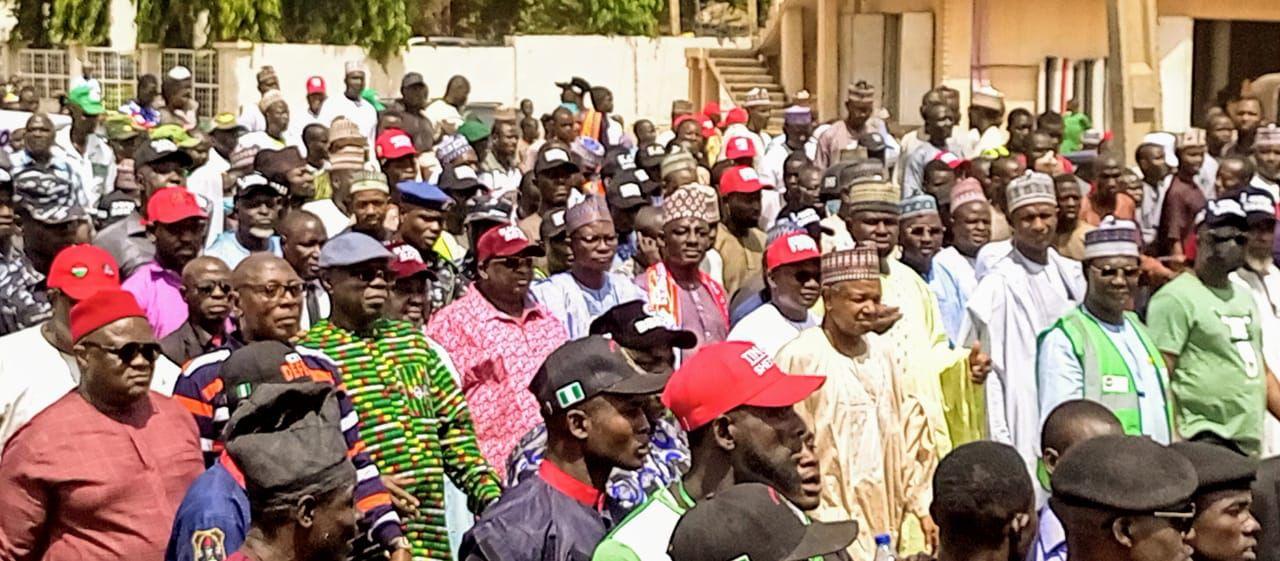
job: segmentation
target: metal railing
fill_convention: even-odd
[[[66,50],[60,49],[20,49],[18,56],[18,76],[24,84],[33,86],[40,98],[56,98],[57,95],[66,91],[69,78],[69,62]]]
[[[133,98],[136,92],[136,85],[138,73],[138,62],[134,56],[119,53],[107,48],[89,47],[86,51],[88,62],[94,69],[94,76],[99,82],[102,88],[102,100],[105,107],[109,110],[114,110]]]

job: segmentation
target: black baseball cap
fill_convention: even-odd
[[[222,364],[220,369],[225,397],[230,411],[235,411],[239,403],[249,398],[259,386],[299,381],[327,381],[331,384],[335,382],[331,372],[321,367],[319,360],[313,357],[309,360],[285,343],[278,341],[258,341],[234,350]]]
[[[190,168],[194,163],[190,154],[180,148],[170,139],[153,139],[139,144],[134,153],[135,168],[169,160],[176,161],[184,168]]]
[[[601,167],[600,175],[605,178],[610,178],[624,171],[636,169],[636,164],[634,158],[628,150],[624,148],[618,147],[613,148],[606,152],[603,163]]]
[[[545,214],[542,218],[541,224],[539,228],[539,237],[544,242],[565,234],[566,230],[565,209],[557,208]]]
[[[534,169],[535,173],[544,173],[548,171],[562,168],[571,168],[570,172],[579,171],[579,167],[566,149],[558,147],[550,147],[543,150],[538,154],[536,163]]]
[[[606,182],[606,200],[610,208],[623,209],[629,209],[650,203],[650,199],[641,183],[634,180],[634,174],[630,172],[625,172],[628,177],[618,176]]]
[[[406,88],[417,85],[426,85],[422,75],[417,72],[409,72],[402,77],[401,88]]]
[[[593,335],[608,335],[622,347],[634,349],[645,349],[661,347],[692,349],[697,345],[697,338],[693,332],[676,328],[666,316],[648,314],[644,302],[637,300],[614,306],[590,323],[589,333]]]
[[[640,395],[660,392],[670,375],[648,374],[638,369],[630,360],[619,343],[599,335],[592,335],[562,345],[548,356],[530,383],[529,388],[538,401],[545,416],[559,413],[600,394]]]
[[[662,145],[655,143],[650,143],[643,146],[638,149],[635,157],[635,162],[638,167],[653,170],[660,168],[662,161],[667,155],[666,149]]]
[[[645,169],[634,169],[621,172],[606,182],[607,185],[618,184],[634,183],[638,185],[644,195],[651,197],[657,194],[661,188],[662,184],[652,176]]]
[[[832,522],[808,521],[804,514],[772,487],[759,483],[744,483],[733,486],[698,503],[681,518],[674,529],[669,551],[672,561],[800,561],[838,552],[852,544],[858,533],[858,522],[851,520]]]
[[[446,191],[463,191],[482,188],[483,184],[479,180],[475,169],[469,166],[450,166],[443,167],[437,186]]]

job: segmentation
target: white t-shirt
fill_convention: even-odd
[[[0,452],[10,438],[31,419],[77,386],[80,379],[80,372],[73,356],[58,351],[43,337],[41,324],[18,331],[0,338]],[[161,355],[157,360],[150,389],[167,396],[172,395],[174,385],[180,373],[179,367]]]
[[[795,339],[802,330],[819,325],[819,318],[810,311],[806,311],[806,318],[802,321],[796,322],[784,317],[773,303],[766,303],[744,317],[732,328],[727,337],[731,341],[749,341],[766,351],[772,358],[786,344]]]
[[[352,225],[352,218],[340,211],[330,198],[304,203],[301,208],[316,215],[321,221],[325,229],[327,238],[332,238]]]

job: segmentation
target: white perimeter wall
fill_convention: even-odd
[[[385,97],[398,97],[399,79],[405,72],[418,71],[425,77],[431,98],[441,96],[448,78],[458,73],[467,77],[472,85],[470,101],[515,104],[525,98],[531,99],[538,114],[548,111],[559,103],[559,89],[553,84],[576,75],[614,91],[616,112],[630,125],[636,118],[648,118],[660,124],[668,122],[671,100],[688,98],[688,74],[685,57],[685,48],[750,48],[749,38],[733,39],[678,37],[517,36],[508,38],[506,46],[451,47],[415,46],[389,61],[385,67],[370,59],[360,47],[295,44],[256,44],[236,61],[235,84],[222,83],[238,93],[238,104],[257,103],[255,73],[262,65],[274,65],[283,93],[296,112],[304,104],[306,79],[316,74],[325,78],[330,96],[341,94],[345,61],[361,60],[369,70],[370,84]]]

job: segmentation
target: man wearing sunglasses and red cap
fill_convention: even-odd
[[[70,335],[69,312],[74,305],[100,291],[118,289],[120,284],[117,264],[105,250],[84,243],[65,248],[54,257],[46,283],[47,294],[52,310],[51,318],[39,324],[0,338],[0,449],[20,429],[38,414],[74,388],[81,380],[80,370],[72,356],[73,342]],[[179,375],[178,366],[161,356],[157,361],[150,388],[169,396]]]
[[[11,559],[162,559],[172,518],[188,486],[203,470],[194,420],[181,405],[149,390],[160,348],[142,311],[131,294],[115,288],[97,292],[75,305],[68,314],[74,359],[81,376],[77,390],[65,394],[9,441],[0,469],[0,557]]]
[[[774,357],[781,347],[795,338],[802,330],[818,325],[820,320],[810,310],[821,295],[820,251],[816,240],[802,229],[776,237],[769,245],[765,254],[767,302],[738,321],[728,335],[727,340],[753,342]]]
[[[147,230],[155,245],[155,258],[135,271],[122,283],[122,288],[134,294],[143,308],[157,338],[162,338],[177,330],[188,318],[188,309],[182,295],[181,272],[185,265],[200,254],[208,225],[208,214],[199,204],[194,196],[185,187],[165,187],[153,193],[147,204]]]

